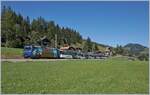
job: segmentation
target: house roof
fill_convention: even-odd
[[[68,46],[66,47],[62,47],[59,49],[63,51],[64,50],[75,50],[75,48],[73,47]]]
[[[65,47],[61,47],[60,50],[64,50],[69,49],[69,46]]]

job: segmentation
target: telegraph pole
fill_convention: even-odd
[[[94,52],[95,48],[95,42],[92,46],[92,52]]]
[[[57,34],[55,34],[55,48],[57,48]]]

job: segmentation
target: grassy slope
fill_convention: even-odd
[[[136,61],[128,61],[125,59],[114,58],[116,59],[100,60],[89,60],[67,61],[45,62],[20,62],[16,63],[6,62],[2,63],[2,93],[148,93],[148,62]]]
[[[78,43],[75,45],[73,45],[71,46],[83,48],[83,44],[84,45],[86,41],[84,40],[83,39],[82,44]],[[98,49],[101,51],[105,51],[106,49],[107,48],[100,45],[98,45]]]
[[[11,48],[1,47],[1,53],[2,57],[7,58],[11,58],[22,57],[23,53],[23,49],[13,48]]]

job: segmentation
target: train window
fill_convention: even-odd
[[[24,49],[27,50],[31,50],[33,48],[29,47],[25,47]]]

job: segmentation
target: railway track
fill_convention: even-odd
[[[70,60],[68,59],[1,59],[2,63],[4,61],[17,62],[22,62],[33,61],[37,62],[35,61],[59,61]]]
[[[30,61],[34,62],[39,61],[43,62],[54,61],[62,61],[69,60],[73,61],[82,60],[104,60],[102,59],[1,59],[1,62],[5,61],[12,62],[30,62]]]

